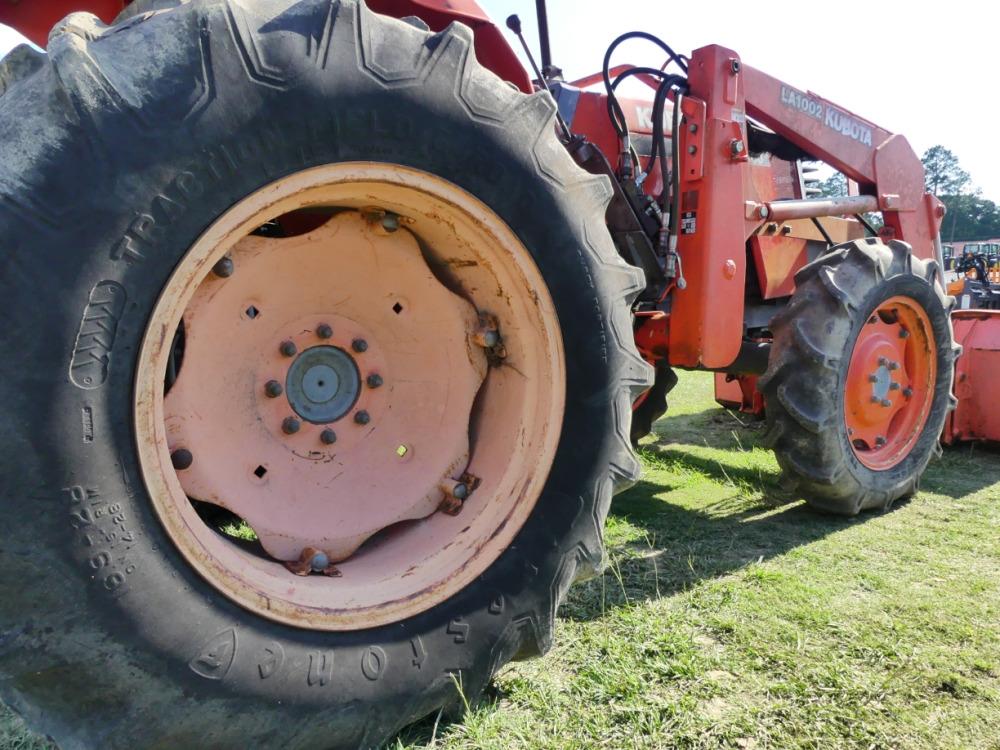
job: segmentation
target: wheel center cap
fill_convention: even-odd
[[[318,364],[309,368],[304,374],[302,383],[304,395],[313,403],[327,403],[336,396],[339,389],[340,378],[333,368],[325,364]]]
[[[356,363],[348,353],[336,346],[316,346],[303,351],[290,366],[286,379],[286,391],[289,404],[298,415],[309,422],[321,424],[336,421],[345,415],[354,405],[360,392],[360,375]]]

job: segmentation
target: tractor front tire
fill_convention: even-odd
[[[907,244],[870,238],[842,244],[796,273],[796,291],[789,304],[772,322],[773,344],[768,370],[758,383],[768,402],[765,441],[772,446],[785,476],[812,506],[833,514],[854,515],[866,509],[887,509],[898,499],[912,495],[931,457],[939,450],[939,438],[947,414],[955,403],[952,394],[953,365],[957,350],[948,313],[953,301],[943,291],[937,262],[914,258]]]
[[[542,653],[550,646],[557,608],[572,582],[603,564],[602,526],[614,492],[637,479],[639,465],[627,441],[632,400],[651,383],[632,341],[630,306],[644,281],[619,258],[604,224],[611,187],[577,168],[556,136],[554,103],[548,95],[521,93],[476,62],[471,29],[456,23],[437,34],[371,12],[357,0],[194,0],[108,28],[87,14],[72,14],[52,33],[47,56],[0,73],[0,298],[4,300],[3,357],[0,363],[0,699],[63,747],[375,748],[408,723],[475,699],[501,665]],[[411,489],[403,482],[396,493],[364,494],[400,466],[416,467],[452,436],[436,421],[394,433],[384,426],[406,410],[443,410],[453,401],[443,388],[457,372],[486,383],[458,428],[465,431],[481,488],[453,496],[465,502],[462,512],[385,522],[376,543],[340,563],[341,577],[295,576],[253,543],[196,526],[201,516],[186,498],[185,472],[236,473],[244,490],[213,499],[232,504],[291,479],[292,496],[274,495],[270,521],[280,526],[317,499],[326,503],[316,525],[332,526],[329,513],[358,518]],[[356,374],[345,406],[368,399],[370,413],[291,418],[285,389],[253,380],[248,360],[285,372],[297,348],[328,358],[318,371]],[[295,472],[340,480],[327,467],[370,460],[350,443],[391,435],[393,450],[379,453],[368,484],[348,493],[315,497],[294,484]],[[209,420],[190,410],[165,426],[161,406],[182,386],[193,400],[210,389],[215,400],[200,401],[232,422],[191,452],[167,449],[177,429],[201,430]],[[369,601],[414,587],[403,561],[425,547],[428,559],[472,559],[469,569],[414,570],[441,584],[400,598],[396,611],[374,606],[352,613],[346,592]],[[488,556],[462,535],[494,507],[489,485],[511,475],[511,517],[481,539]],[[293,213],[306,203],[330,220],[320,228],[282,238],[260,216]],[[499,321],[441,351],[447,321],[495,311]],[[442,313],[402,281],[395,288],[387,279],[403,258],[442,302]],[[288,338],[251,352],[246,361],[217,355],[269,326]],[[350,332],[368,324],[338,306],[369,304],[382,327],[366,341]],[[321,299],[326,284],[341,290],[328,306],[277,319],[303,299]],[[554,436],[542,454],[512,458],[536,428]],[[488,249],[473,238],[493,231],[510,251],[475,260]],[[229,306],[203,331],[198,317],[220,300]],[[543,339],[523,321],[546,320],[550,346],[527,346]],[[312,552],[303,573],[337,573]],[[552,364],[550,383],[528,377],[543,359]],[[372,272],[353,287],[346,270],[359,264]],[[179,375],[148,352],[177,354]],[[436,247],[433,236],[453,236],[450,247]],[[182,537],[187,523],[203,546]],[[241,422],[241,414],[277,414]],[[381,559],[385,573],[364,566]]]

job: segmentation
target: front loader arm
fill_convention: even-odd
[[[896,238],[908,242],[918,257],[937,257],[936,244],[945,207],[932,195],[925,192],[923,166],[904,136],[892,133],[811,92],[803,92],[757,69],[744,65],[742,68],[747,114],[811,155],[833,167],[858,184],[860,193],[874,197],[888,227]]]

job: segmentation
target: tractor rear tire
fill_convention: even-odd
[[[9,76],[0,107],[0,293],[5,312],[0,388],[4,430],[0,431],[0,699],[63,747],[364,748],[379,746],[409,722],[474,701],[501,665],[548,650],[557,609],[571,583],[603,565],[602,528],[613,493],[635,481],[640,467],[629,445],[630,404],[651,382],[651,371],[633,347],[630,308],[644,277],[620,259],[603,222],[611,186],[577,168],[555,134],[555,104],[547,94],[524,95],[475,61],[472,30],[457,23],[436,34],[371,12],[357,0],[196,0],[110,28],[86,14],[71,14],[51,37],[47,56]],[[165,294],[204,236],[249,197],[267,197],[276,184],[352,167],[389,170],[447,188],[515,238],[552,301],[546,316],[559,335],[561,364],[562,416],[547,423],[556,435],[549,464],[521,468],[524,488],[537,479],[539,490],[506,547],[462,589],[396,621],[347,629],[294,626],[259,607],[240,606],[196,569],[169,531],[141,461],[136,399],[145,346],[172,341],[173,331],[148,329]],[[338,207],[333,220],[409,236],[408,217]],[[446,257],[429,269],[442,278],[479,270]],[[475,290],[500,305],[516,291],[494,286]],[[288,579],[289,591],[323,579]],[[225,268],[207,281],[225,289]],[[494,347],[490,366],[505,366]],[[282,242],[253,234],[251,243]],[[214,274],[214,259],[198,273]]]
[[[773,344],[768,370],[758,383],[767,403],[765,441],[773,448],[782,471],[810,505],[832,514],[853,515],[868,509],[887,509],[898,499],[914,494],[929,460],[939,451],[939,439],[946,416],[955,403],[952,393],[953,365],[958,348],[954,342],[949,310],[955,301],[944,293],[937,261],[915,259],[906,243],[869,238],[839,245],[798,272],[795,292],[789,304],[772,322]]]

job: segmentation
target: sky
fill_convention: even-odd
[[[710,0],[680,3],[669,0],[548,0],[548,12],[554,61],[570,80],[599,70],[607,45],[622,32],[642,29],[659,37],[683,54],[712,42],[735,50],[745,62],[799,89],[810,90],[887,129],[906,136],[918,155],[937,143],[953,151],[984,197],[1000,203],[1000,149],[994,143],[1000,118],[1000,66],[994,54],[1000,45],[1000,8],[989,2],[962,0],[932,3],[919,0],[840,0],[824,3],[801,0],[773,0],[757,3]],[[501,28],[508,14],[519,13],[529,44],[538,51],[534,0],[478,0]],[[624,44],[614,61],[657,65],[663,62],[658,49],[639,41]],[[10,31],[0,27],[0,57],[12,43]]]

